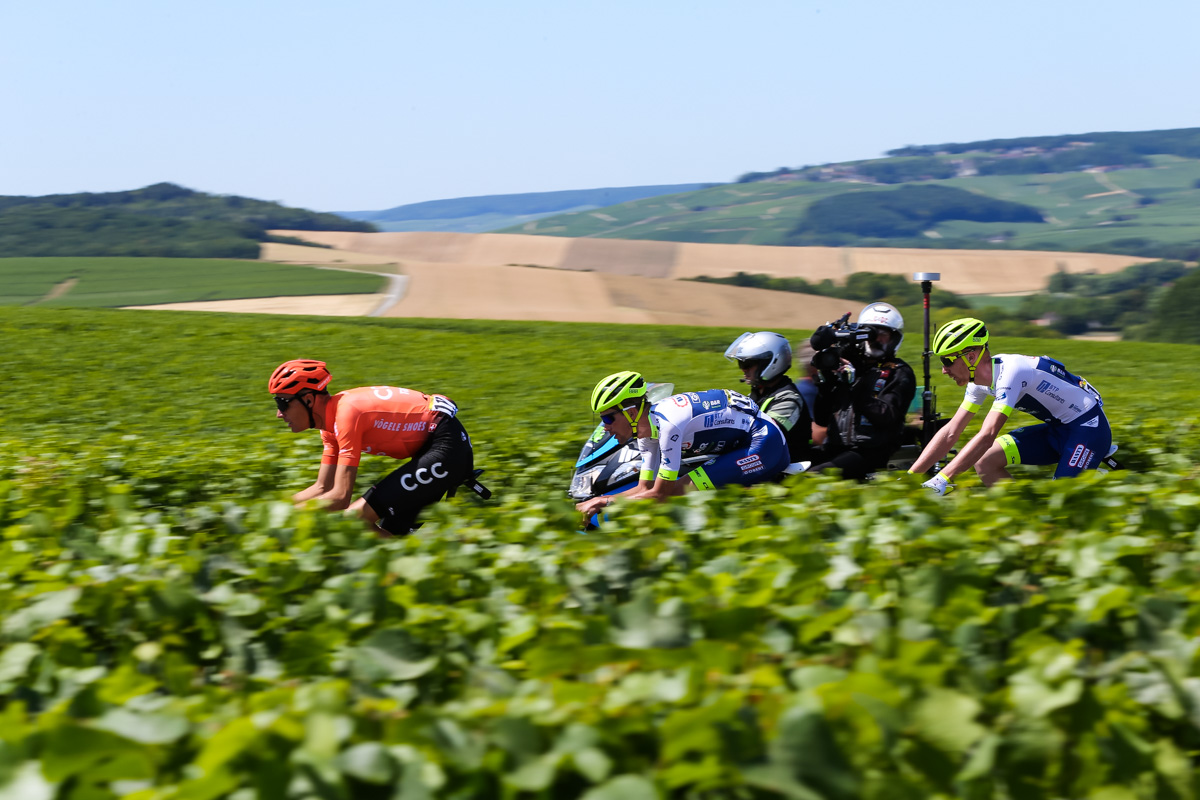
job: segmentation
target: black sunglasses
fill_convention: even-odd
[[[600,417],[601,422],[605,425],[611,425],[616,421],[616,414],[601,414]],[[622,407],[622,411],[627,411],[636,407],[636,404],[632,404],[627,406]]]
[[[957,360],[962,357],[962,354],[956,354],[951,357],[941,356],[940,360],[944,367],[948,368],[952,367]]]
[[[275,395],[274,398],[277,408],[281,413],[286,413],[289,403],[299,398],[298,395]]]

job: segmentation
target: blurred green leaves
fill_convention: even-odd
[[[672,504],[624,503],[603,530],[584,535],[562,491],[589,418],[579,413],[595,364],[563,364],[562,354],[588,345],[577,327],[466,323],[276,321],[271,343],[252,333],[262,321],[139,315],[143,338],[129,333],[129,315],[5,311],[0,315],[22,373],[12,397],[33,438],[7,440],[16,460],[0,468],[0,797],[251,798],[663,798],[1196,797],[1192,760],[1200,748],[1200,494],[1197,432],[1157,410],[1185,397],[1163,365],[1183,363],[1183,350],[1146,348],[1137,369],[1155,373],[1164,394],[1154,401],[1134,391],[1122,357],[1097,362],[1116,426],[1156,469],[1060,482],[1020,480],[985,491],[975,486],[937,503],[905,479],[864,486],[818,477],[692,496]],[[407,345],[405,385],[450,391],[460,403],[497,497],[486,505],[462,496],[431,509],[418,536],[384,541],[339,515],[295,509],[284,498],[313,478],[317,444],[275,429],[259,374],[317,337],[340,351],[345,385],[378,382],[377,347]],[[58,377],[30,338],[41,335],[70,369],[83,334],[106,340],[123,408],[82,408],[68,432],[42,386]],[[444,352],[474,353],[480,336],[533,364],[561,365],[539,416],[517,431],[527,383],[500,359],[469,354],[470,376],[444,376]],[[677,373],[681,386],[719,385],[723,360],[670,344],[677,331],[646,329],[667,351],[644,369]],[[212,339],[227,343],[207,416],[193,414],[173,389]],[[364,481],[389,466],[364,460]]]

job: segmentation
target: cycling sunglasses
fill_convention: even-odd
[[[943,356],[939,358],[943,366],[947,368],[951,368],[957,360],[963,357],[963,353],[958,353],[951,356]]]
[[[274,395],[274,400],[280,413],[286,413],[287,409],[289,403],[297,399],[299,395]]]
[[[611,425],[616,421],[616,414],[601,414],[600,417],[601,422],[605,425]],[[636,405],[631,405],[622,407],[621,411],[626,411],[636,407]]]

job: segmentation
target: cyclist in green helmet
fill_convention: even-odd
[[[991,355],[986,324],[975,318],[961,318],[948,322],[938,330],[931,344],[932,353],[942,359],[942,372],[966,390],[964,401],[949,422],[935,434],[909,472],[924,473],[953,448],[967,426],[989,396],[995,398],[980,430],[943,470],[922,485],[944,495],[954,477],[973,466],[986,487],[1011,476],[1006,467],[1017,464],[1042,465],[1057,464],[1054,478],[1073,476],[1086,469],[1095,469],[1108,454],[1112,437],[1100,394],[1085,380],[1067,371],[1061,363],[1046,356],[1036,357],[1011,354]],[[1019,428],[1010,434],[999,434],[1015,410],[1025,411],[1042,424]]]
[[[750,484],[778,477],[789,464],[787,444],[780,428],[752,400],[736,392],[718,389],[680,393],[651,404],[647,395],[647,385],[640,373],[625,371],[607,376],[598,383],[591,396],[590,409],[600,415],[604,427],[624,443],[634,438],[643,458],[637,486],[619,494],[593,497],[576,505],[587,517],[610,505],[616,497],[663,499],[682,494],[689,488],[709,489],[731,483]],[[683,457],[713,456],[688,474],[680,474]]]

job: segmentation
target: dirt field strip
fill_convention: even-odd
[[[905,274],[922,271],[941,272],[943,288],[965,294],[990,294],[1009,291],[1040,291],[1054,271],[1110,273],[1149,259],[1102,254],[1043,251],[941,250],[886,248],[781,247],[604,239],[575,239],[517,234],[392,233],[356,233],[277,231],[283,234],[407,263],[411,261],[481,265],[529,265],[652,277],[691,278],[703,275],[722,278],[739,272],[759,273],[817,281],[827,278],[839,281],[856,271]]]
[[[68,293],[78,282],[78,278],[70,278],[56,284],[48,293],[34,303],[35,304],[51,301],[60,298]]]
[[[395,256],[384,255],[329,248],[267,242],[260,246],[260,260],[273,262],[310,265],[314,264],[331,265],[367,265],[396,264],[398,260]]]
[[[238,299],[214,301],[204,301],[124,307],[129,310],[176,310],[239,313],[257,313],[343,317],[366,316],[380,305],[380,294],[360,294],[356,295],[333,295]]]

